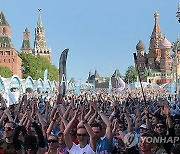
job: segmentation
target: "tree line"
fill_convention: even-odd
[[[58,75],[59,77],[58,69],[53,65],[44,57],[40,56],[41,55],[33,56],[32,54],[28,53],[20,52],[19,55],[21,57],[22,61],[22,72],[23,78],[27,78],[29,76],[33,77],[34,80],[36,80],[40,78],[44,79],[44,73],[45,69],[48,69],[48,79],[52,81],[53,80],[58,81]],[[128,83],[132,83],[137,81],[137,76],[138,74],[134,66],[129,66],[126,71],[125,75],[123,76],[122,76],[125,82]],[[8,78],[12,76],[13,75],[11,71],[8,67],[0,66],[0,75],[3,77]],[[146,73],[142,74],[144,75],[148,74]]]

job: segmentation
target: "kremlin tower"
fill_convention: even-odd
[[[20,77],[21,79],[22,75],[21,68],[22,62],[21,58],[18,55],[18,53],[16,49],[15,49],[13,44],[11,40],[11,29],[9,24],[5,17],[4,13],[2,12],[0,12],[0,56],[0,66],[4,66],[9,68],[12,72],[14,74]]]
[[[34,55],[38,55],[39,54],[41,56],[46,57],[51,63],[51,49],[48,49],[47,46],[45,36],[45,31],[43,26],[41,16],[41,12],[40,14],[41,9],[39,9],[39,15],[38,19],[37,26],[35,29],[35,35],[34,46],[33,53]]]

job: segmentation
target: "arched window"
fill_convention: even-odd
[[[2,30],[3,35],[4,34],[6,33],[6,29],[4,27]]]

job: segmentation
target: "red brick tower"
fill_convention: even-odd
[[[32,49],[30,43],[30,33],[28,29],[27,27],[23,33],[23,41],[21,49],[22,52],[28,53],[32,53]]]
[[[3,12],[0,12],[0,56],[0,65],[8,67],[12,71],[13,75],[18,75],[21,79],[22,75],[21,68],[22,62],[21,58],[18,55],[18,53],[14,47],[11,40],[11,29],[8,23],[8,22],[5,17]]]

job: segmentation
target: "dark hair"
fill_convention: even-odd
[[[158,138],[159,136],[159,134],[153,130],[148,130],[141,135],[143,137],[154,137]],[[159,143],[156,143],[155,141],[155,144],[159,147],[163,146]]]
[[[123,121],[119,119],[118,118],[118,123],[123,125],[123,128],[126,129],[126,127],[124,121]]]
[[[36,137],[32,135],[27,135],[29,136],[26,136],[24,143],[24,148],[25,150],[29,149],[36,150],[38,149],[38,142]]]
[[[7,121],[6,123],[8,123],[13,124],[13,128],[16,128],[17,126],[15,122],[11,121]]]
[[[179,144],[175,144],[171,149],[170,152],[174,154],[179,154],[180,152],[180,145]]]
[[[153,130],[147,130],[146,132],[142,133],[141,137],[142,136],[147,137],[158,137],[158,134]]]
[[[77,126],[77,129],[84,128],[82,129],[87,129],[83,126],[79,126],[78,128]]]
[[[139,153],[135,146],[132,146],[134,147],[128,148],[126,150],[126,154],[139,154]]]
[[[158,114],[157,114],[152,115],[156,118],[157,118],[158,122],[160,120],[164,120],[164,117],[162,115]]]
[[[95,123],[91,124],[91,127],[99,127],[100,131],[102,131],[102,125],[99,123]]]
[[[165,126],[166,128],[166,122],[164,120],[160,120],[156,123],[159,124],[161,124]]]

